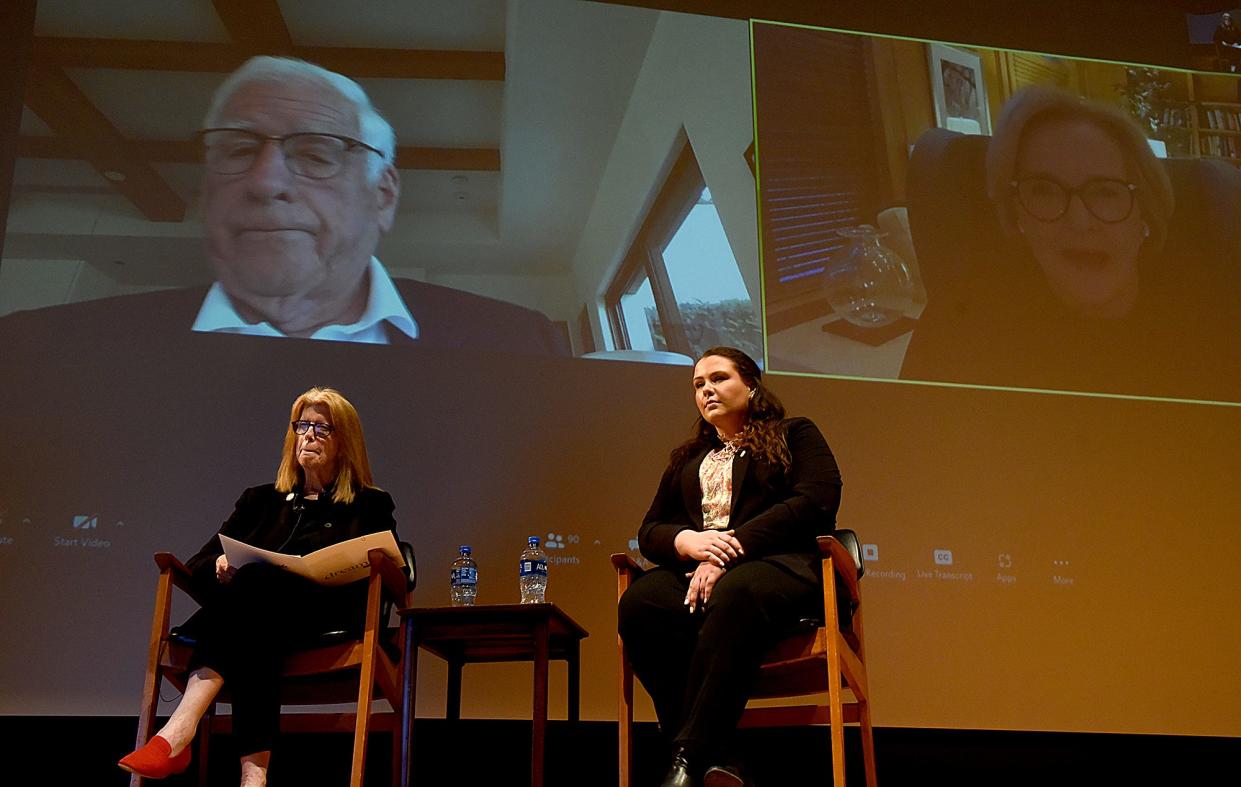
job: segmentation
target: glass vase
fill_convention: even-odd
[[[865,328],[875,328],[888,325],[900,319],[912,308],[914,296],[914,282],[908,266],[899,254],[883,243],[884,233],[869,225],[837,230],[848,242],[831,257],[825,270],[823,289],[827,300],[835,312],[850,323]]]

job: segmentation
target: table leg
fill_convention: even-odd
[[[402,686],[400,778],[400,787],[410,787],[412,782],[413,726],[416,709],[416,689],[418,646],[414,623],[407,617],[404,622],[404,647],[402,677]]]
[[[458,658],[449,658],[448,663],[448,670],[446,700],[446,718],[452,720],[459,720],[461,715],[462,671],[464,662]]]
[[[531,787],[542,787],[543,783],[548,691],[549,652],[549,623],[545,617],[536,623],[534,631],[533,714],[532,727]]]
[[[567,649],[566,659],[567,663],[568,695],[568,721],[577,723],[580,719],[580,641],[574,640]]]

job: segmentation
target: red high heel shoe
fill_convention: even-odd
[[[160,779],[186,771],[191,761],[191,746],[186,746],[177,756],[171,756],[171,747],[167,740],[156,734],[144,746],[121,759],[118,763],[120,768],[148,779]]]

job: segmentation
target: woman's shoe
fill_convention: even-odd
[[[674,753],[671,767],[661,783],[661,787],[694,787],[695,783],[690,772],[690,766],[684,749],[678,748]]]
[[[121,759],[118,764],[122,769],[148,779],[160,779],[186,771],[191,760],[190,746],[186,746],[177,756],[171,756],[171,745],[162,737],[156,734],[144,746]]]

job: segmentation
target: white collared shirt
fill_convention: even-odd
[[[369,266],[369,289],[366,308],[358,321],[347,325],[335,324],[323,326],[310,335],[309,339],[379,344],[388,344],[385,323],[390,323],[398,330],[413,339],[417,339],[419,334],[418,326],[382,264],[372,255]],[[192,329],[199,332],[216,332],[258,336],[284,337],[288,336],[268,322],[248,323],[237,312],[221,284],[217,282],[212,285],[203,302]]]

